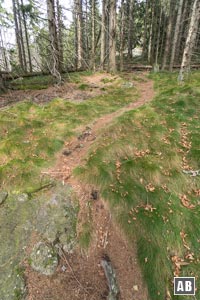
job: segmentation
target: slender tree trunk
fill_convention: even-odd
[[[102,70],[104,69],[105,55],[105,48],[106,44],[105,46],[106,38],[106,0],[103,0],[102,3],[102,12],[101,29],[101,47],[100,62],[100,66]]]
[[[60,67],[59,57],[58,42],[57,32],[56,25],[55,6],[55,4],[54,0],[47,0],[47,7],[48,21],[49,33],[49,37],[51,49],[51,54],[52,60],[51,64],[50,69],[52,75],[59,84],[61,82]]]
[[[157,36],[156,47],[155,60],[155,64],[157,67],[158,63],[158,59],[160,44],[160,36],[161,30],[162,14],[162,9],[160,6],[160,13],[159,20],[158,31]]]
[[[166,36],[166,32],[167,18],[165,14],[163,12],[163,21],[161,25],[161,35],[162,33],[161,42],[160,49],[159,53],[160,51],[159,56],[160,62],[162,62],[163,55],[164,49],[164,44]]]
[[[22,54],[21,42],[20,37],[19,26],[17,12],[16,4],[15,0],[12,0],[13,7],[13,11],[15,26],[15,33],[17,45],[18,51],[19,62],[22,69],[23,70],[24,70],[24,66]]]
[[[109,71],[112,72],[116,72],[116,0],[110,0],[110,9],[109,26]]]
[[[184,32],[186,28],[186,17],[188,10],[188,2],[189,1],[185,0],[184,5],[183,13],[182,15],[180,27],[177,43],[175,57],[175,61],[180,62],[181,55],[182,53],[181,42]]]
[[[91,34],[92,32],[91,39],[91,67],[94,72],[95,70],[95,0],[92,0],[91,15]]]
[[[200,18],[200,2],[199,0],[195,0],[193,4],[192,10],[192,14],[190,22],[189,29],[186,42],[182,60],[181,68],[179,74],[178,80],[181,82],[184,80],[184,74],[189,71],[192,53],[195,44],[198,28],[198,26]]]
[[[148,52],[148,62],[151,62],[152,52],[152,47],[153,31],[153,24],[154,14],[155,6],[153,1],[152,0],[151,11],[151,19],[150,30],[149,37]]]
[[[145,9],[144,25],[143,43],[142,54],[143,57],[146,57],[147,53],[147,27],[149,15],[148,11],[149,7],[149,2],[150,1],[146,0]]]
[[[76,19],[76,23],[77,37],[77,69],[81,69],[83,65],[83,39],[82,30],[83,26],[82,13],[82,0],[75,0]]]
[[[2,74],[1,73],[1,69],[0,72],[0,92],[5,92],[5,86]]]
[[[87,60],[88,63],[89,59],[89,38],[88,31],[89,33],[88,16],[88,0],[86,0],[85,3],[85,34],[84,32],[85,40],[85,48],[84,46],[85,52],[85,57]]]
[[[166,36],[165,44],[165,48],[163,57],[162,66],[162,70],[165,70],[167,62],[169,55],[171,43],[172,29],[173,22],[172,7],[172,0],[170,4],[170,9],[168,22]]]
[[[64,71],[63,70],[64,57],[63,56],[63,32],[62,27],[63,29],[62,14],[62,8],[61,8],[59,0],[56,0],[57,14],[57,34],[58,42],[57,40],[58,45],[59,59],[59,64],[60,72]]]
[[[133,42],[133,37],[134,39],[133,34],[134,31],[133,26],[133,16],[134,4],[134,0],[129,0],[129,14],[128,31],[128,58],[130,59],[132,58]]]
[[[125,19],[125,13],[124,4],[124,0],[121,0],[121,16],[120,20],[121,18],[120,34],[120,71],[123,71],[124,63],[124,57],[123,53],[124,49],[124,35]]]
[[[0,46],[2,54],[4,68],[7,72],[9,68],[8,66],[8,62],[6,53],[6,49],[5,49],[3,40],[2,31],[0,27]]]
[[[22,10],[22,15],[23,23],[25,34],[26,43],[28,55],[29,70],[32,74],[32,66],[31,55],[29,41],[28,32],[27,30],[26,19],[24,11]],[[21,0],[21,3],[23,9],[24,4],[23,1],[24,0]]]
[[[169,70],[172,71],[174,63],[175,55],[177,44],[178,37],[179,33],[180,27],[181,18],[182,14],[183,0],[179,0],[179,6],[177,16],[174,35],[172,46],[171,58],[170,61]]]
[[[26,55],[24,43],[23,31],[22,26],[21,10],[19,4],[19,2],[20,1],[16,0],[17,8],[17,12],[19,24],[19,30],[20,38],[22,53],[23,62],[24,66],[24,71],[27,72],[27,68]]]

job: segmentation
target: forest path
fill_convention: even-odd
[[[112,123],[115,119],[126,112],[139,107],[152,100],[154,96],[153,83],[151,80],[147,79],[145,74],[140,74],[140,81],[133,81],[134,86],[136,87],[139,93],[139,97],[136,101],[117,111],[106,115],[96,120],[93,124],[86,127],[78,138],[74,137],[70,142],[65,144],[65,149],[58,156],[57,162],[54,168],[46,171],[49,175],[57,179],[62,180],[63,184],[70,184],[75,192],[80,208],[78,222],[78,236],[82,232],[84,224],[89,220],[92,233],[92,239],[88,251],[86,252],[79,249],[76,253],[67,258],[71,266],[71,272],[66,273],[64,281],[61,266],[66,263],[65,259],[60,261],[60,269],[56,274],[56,279],[43,279],[40,276],[40,284],[37,284],[38,279],[34,273],[27,280],[29,292],[28,300],[36,299],[41,300],[47,299],[46,296],[51,290],[52,300],[63,299],[68,300],[81,299],[94,300],[107,299],[108,289],[105,275],[101,266],[101,261],[103,257],[108,257],[116,273],[117,281],[120,291],[119,300],[146,300],[148,297],[147,289],[142,279],[142,274],[138,262],[136,245],[128,243],[123,233],[112,216],[107,203],[101,198],[95,188],[80,181],[72,175],[73,169],[84,164],[84,160],[95,141],[101,134],[101,130]]]

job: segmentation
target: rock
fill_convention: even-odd
[[[134,285],[133,288],[134,291],[139,291],[139,289],[137,285]]]
[[[52,247],[48,245],[43,242],[40,242],[36,244],[33,249],[30,257],[31,259],[31,267],[38,272],[45,275],[53,275],[55,272],[58,265],[58,258],[56,250]]]
[[[127,82],[129,81],[126,82],[122,84],[122,88],[130,88],[134,86],[132,82]]]
[[[28,200],[29,198],[28,194],[25,193],[17,195],[17,201],[22,202],[24,202]]]
[[[92,190],[91,195],[91,199],[94,200],[98,200],[98,191],[96,190]]]
[[[69,149],[65,149],[62,153],[63,155],[68,156],[73,152]]]
[[[74,248],[77,243],[76,224],[77,220],[78,206],[71,198],[71,191],[69,186],[59,186],[55,192],[50,198],[46,200],[43,206],[38,210],[37,215],[36,228],[40,235],[51,244],[52,244],[61,248],[68,253],[72,253]]]
[[[116,276],[115,272],[108,257],[107,256],[102,259],[101,264],[104,270],[104,271],[107,281],[109,289],[109,294],[107,300],[118,300],[119,292],[119,288],[117,283]]]
[[[8,193],[6,191],[2,191],[1,193],[0,191],[0,205],[4,203],[8,196]]]

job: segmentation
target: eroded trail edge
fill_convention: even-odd
[[[66,143],[63,151],[58,155],[58,159],[55,167],[44,172],[49,175],[60,180],[65,184],[69,184],[75,192],[78,199],[80,208],[77,228],[80,235],[83,225],[89,216],[91,221],[92,235],[92,241],[87,252],[83,251],[79,249],[74,253],[65,257],[71,267],[64,275],[61,270],[64,261],[61,261],[59,269],[54,277],[49,279],[37,274],[29,272],[27,279],[27,284],[29,291],[28,300],[39,299],[61,299],[59,298],[62,294],[64,299],[96,299],[108,299],[108,284],[101,263],[103,259],[108,259],[116,273],[116,278],[120,293],[116,299],[125,300],[133,300],[131,299],[143,300],[147,300],[147,290],[143,281],[141,271],[137,259],[137,253],[136,246],[130,245],[112,216],[107,203],[100,197],[99,192],[91,186],[77,180],[72,173],[73,169],[83,164],[89,150],[92,145],[100,135],[100,131],[110,125],[114,119],[126,112],[139,107],[152,100],[154,96],[153,81],[145,79],[141,82],[133,82],[140,95],[137,100],[125,107],[113,113],[105,115],[94,122],[93,124],[86,127],[79,136]],[[49,298],[44,297],[49,293],[53,296]],[[57,291],[50,293],[49,289]],[[40,280],[39,284],[33,285]],[[66,294],[65,289],[69,291]]]

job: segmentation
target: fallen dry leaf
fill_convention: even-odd
[[[189,209],[194,209],[195,207],[195,205],[191,204],[190,201],[185,194],[184,195],[180,195],[179,198],[180,199],[183,206]]]
[[[153,183],[148,183],[150,184],[146,185],[146,190],[149,192],[154,192],[155,191],[155,187],[151,184]]]

